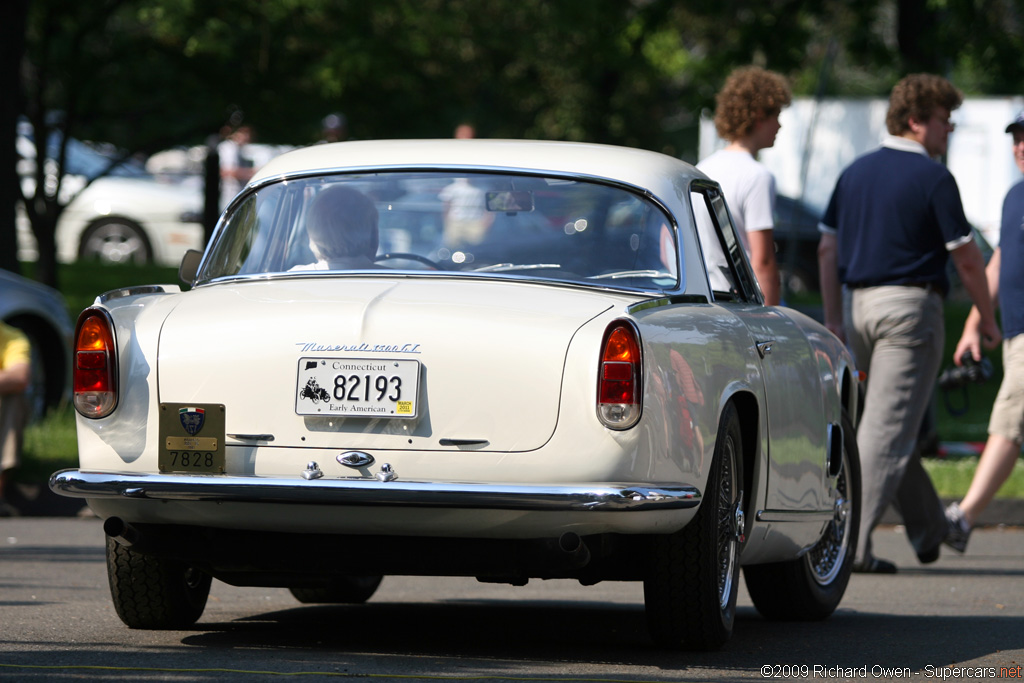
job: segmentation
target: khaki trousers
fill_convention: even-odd
[[[884,286],[852,290],[848,339],[858,368],[867,373],[867,391],[857,437],[862,469],[862,509],[856,562],[872,557],[871,533],[890,504],[894,504],[903,519],[909,540],[918,554],[932,550],[940,544],[948,532],[944,511],[933,484],[915,452],[916,442],[942,360],[944,340],[944,315],[941,295],[930,290],[907,286]]]

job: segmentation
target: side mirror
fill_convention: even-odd
[[[199,266],[203,256],[203,252],[197,250],[191,249],[186,251],[182,259],[178,272],[179,278],[182,282],[191,286],[194,282],[198,273]]]

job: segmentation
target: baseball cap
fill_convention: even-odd
[[[1013,122],[1008,125],[1005,130],[1006,133],[1010,133],[1017,129],[1024,129],[1024,109],[1020,112],[1019,112]]]

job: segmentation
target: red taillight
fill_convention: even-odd
[[[116,347],[112,323],[107,313],[101,309],[89,308],[80,315],[76,329],[73,372],[74,406],[81,415],[90,418],[100,418],[110,414],[117,404],[117,366]]]
[[[634,325],[624,321],[619,321],[612,324],[606,332],[602,349],[599,371],[598,402],[598,415],[603,424],[612,429],[626,429],[636,424],[641,414],[641,387],[642,367],[639,337]]]

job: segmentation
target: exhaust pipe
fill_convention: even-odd
[[[572,561],[570,566],[577,567],[582,567],[589,563],[591,555],[589,549],[578,534],[571,532],[565,532],[558,540],[558,549],[564,553]]]
[[[140,541],[140,534],[137,529],[118,517],[109,517],[103,523],[103,530],[106,535],[125,547],[131,547]]]

